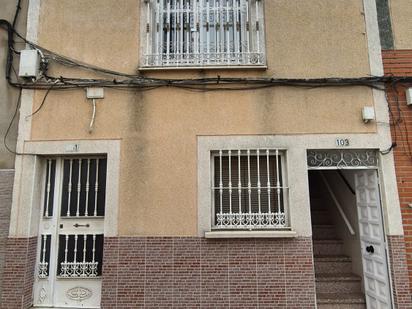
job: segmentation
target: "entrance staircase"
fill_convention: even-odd
[[[317,302],[319,309],[327,309],[325,308],[338,309],[362,309],[366,308],[365,299],[361,289],[361,278],[352,273],[352,262],[350,257],[343,254],[343,241],[338,238],[334,225],[331,219],[331,215],[320,198],[311,198],[311,211],[313,234],[313,244]]]

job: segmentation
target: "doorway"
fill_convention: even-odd
[[[34,289],[34,307],[62,308],[100,308],[104,231],[106,179],[106,168],[107,162],[105,157],[53,157],[43,160],[42,191],[41,207],[42,213],[40,221],[37,258]]]
[[[349,308],[392,308],[390,290],[388,268],[379,189],[378,173],[376,169],[345,169],[329,168],[309,171],[309,183],[311,203],[311,213],[318,308],[327,308],[334,305],[338,305]]]

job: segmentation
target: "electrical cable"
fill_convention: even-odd
[[[41,110],[45,103],[47,97],[50,92],[56,83],[55,83],[51,85],[47,90],[39,107],[31,114],[27,116],[26,115],[26,120],[27,119],[33,116],[39,112]]]
[[[3,138],[3,144],[7,151],[8,151],[13,154],[18,155],[22,154],[11,149],[7,144],[7,138],[10,132],[11,128],[18,113],[18,111],[20,107],[21,102],[21,98],[22,90],[20,89],[18,96],[17,102],[16,103],[16,107],[14,113]]]

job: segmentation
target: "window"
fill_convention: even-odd
[[[199,67],[234,66],[265,66],[265,57],[263,11],[263,0],[145,0],[144,15],[146,13],[145,22],[142,26],[145,32],[143,39],[143,51],[142,67]]]
[[[287,189],[284,178],[284,153],[276,149],[258,149],[254,150],[224,150],[212,151],[212,175],[211,190],[213,205],[213,222],[212,227],[216,229],[279,229],[288,227],[285,198]]]

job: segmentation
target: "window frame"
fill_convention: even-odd
[[[197,137],[197,214],[198,216],[197,229],[199,237],[223,239],[226,238],[292,238],[311,233],[306,226],[310,221],[310,213],[305,205],[307,201],[305,197],[306,191],[305,181],[297,183],[291,182],[299,179],[307,173],[306,160],[300,160],[306,158],[302,150],[293,143],[286,136],[262,135],[220,135],[210,136],[205,135]],[[257,230],[243,229],[214,229],[212,222],[214,212],[213,205],[213,198],[211,192],[213,166],[211,157],[212,151],[220,150],[248,149],[277,149],[283,152],[284,158],[282,169],[283,173],[284,185],[288,187],[287,194],[285,194],[285,200],[288,222],[288,227],[283,229],[261,229]],[[304,212],[308,216],[301,217]],[[297,163],[290,164],[298,159]]]
[[[267,70],[267,55],[266,32],[266,27],[265,18],[266,14],[265,9],[265,0],[255,0],[260,2],[260,8],[261,14],[259,24],[260,49],[259,54],[261,54],[261,63],[252,64],[242,63],[237,63],[231,64],[227,63],[213,64],[181,64],[167,65],[163,64],[159,65],[147,65],[145,59],[147,55],[148,42],[153,45],[153,41],[149,33],[148,29],[153,28],[154,22],[148,23],[148,15],[152,14],[148,8],[147,3],[153,0],[140,0],[140,33],[139,64],[138,69],[139,71],[152,70],[178,70],[221,69],[242,69]],[[255,21],[250,21],[250,24],[254,27]],[[257,33],[255,29],[253,33]],[[253,50],[251,53],[255,53]]]
[[[214,184],[215,172],[215,158],[219,156],[219,150],[210,150],[210,187],[212,204],[211,211],[212,224],[211,231],[237,231],[242,230],[265,231],[272,231],[289,230],[290,228],[289,212],[288,211],[289,206],[288,191],[289,191],[287,174],[286,171],[286,150],[272,147],[268,147],[266,148],[235,149],[220,149],[226,151],[231,150],[236,153],[238,149],[239,150],[244,151],[249,150],[254,152],[259,149],[260,151],[264,151],[268,150],[271,152],[278,150],[278,155],[280,158],[280,173],[282,181],[281,187],[283,188],[281,193],[283,202],[282,206],[284,211],[283,211],[285,218],[285,227],[265,227],[249,228],[247,227],[231,228],[216,227],[216,207],[214,195],[214,188],[218,186]],[[234,185],[232,190],[236,190],[236,185]],[[257,156],[257,154],[252,154],[251,156]],[[238,155],[234,154],[233,156],[235,157]]]

